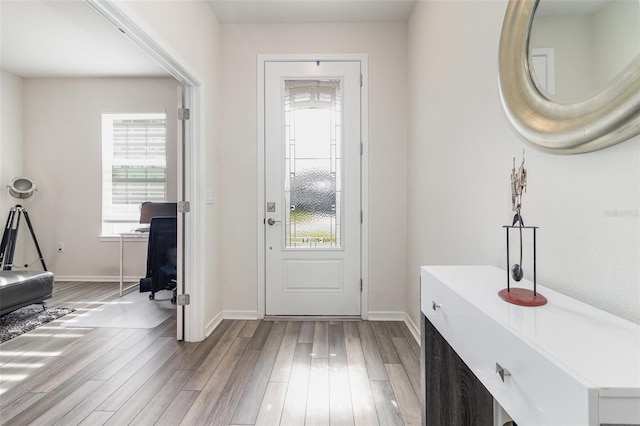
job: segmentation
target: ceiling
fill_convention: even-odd
[[[1,42],[0,59],[2,68],[24,78],[49,77],[103,77],[168,76],[168,74],[136,46],[118,29],[81,0],[0,0],[0,38]],[[207,0],[222,24],[247,23],[315,23],[338,22],[407,22],[416,0]]]
[[[0,0],[0,34],[1,46],[0,55],[2,68],[12,73],[25,78],[44,77],[94,77],[117,76],[167,76],[168,74],[136,46],[112,24],[80,0],[69,1],[35,0]]]
[[[220,22],[224,24],[265,23],[334,23],[357,22],[407,22],[417,0],[208,0]]]

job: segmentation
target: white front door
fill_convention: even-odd
[[[360,112],[361,62],[265,62],[265,199],[266,315],[360,315],[361,267],[361,204],[360,183],[361,161]]]

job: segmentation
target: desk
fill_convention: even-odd
[[[133,285],[123,288],[124,279],[123,275],[124,253],[124,244],[125,240],[134,241],[148,241],[149,232],[137,232],[131,231],[129,232],[124,232],[119,234],[120,238],[120,253],[119,264],[120,268],[119,285],[120,296],[123,296],[123,292],[138,285],[137,283]]]

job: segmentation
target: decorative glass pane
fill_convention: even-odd
[[[341,101],[339,80],[286,80],[285,85],[284,105],[285,115],[285,150],[284,191],[285,205],[290,206],[285,212],[285,248],[342,248],[341,223],[342,211],[341,198],[342,188]]]

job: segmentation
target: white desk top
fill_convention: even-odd
[[[505,302],[496,294],[507,285],[506,271],[490,266],[427,266],[423,268],[441,281],[463,298],[558,365],[598,388],[601,396],[617,397],[626,396],[640,397],[640,326],[628,321],[539,285],[537,290],[548,299],[548,304],[540,307],[522,307]],[[515,286],[512,279],[512,287],[534,288],[532,282],[523,280]],[[431,309],[430,301],[422,300],[421,306],[423,313]]]
[[[121,238],[136,238],[143,239],[141,238],[147,239],[149,235],[149,232],[128,231],[126,232],[119,233],[119,234]]]

